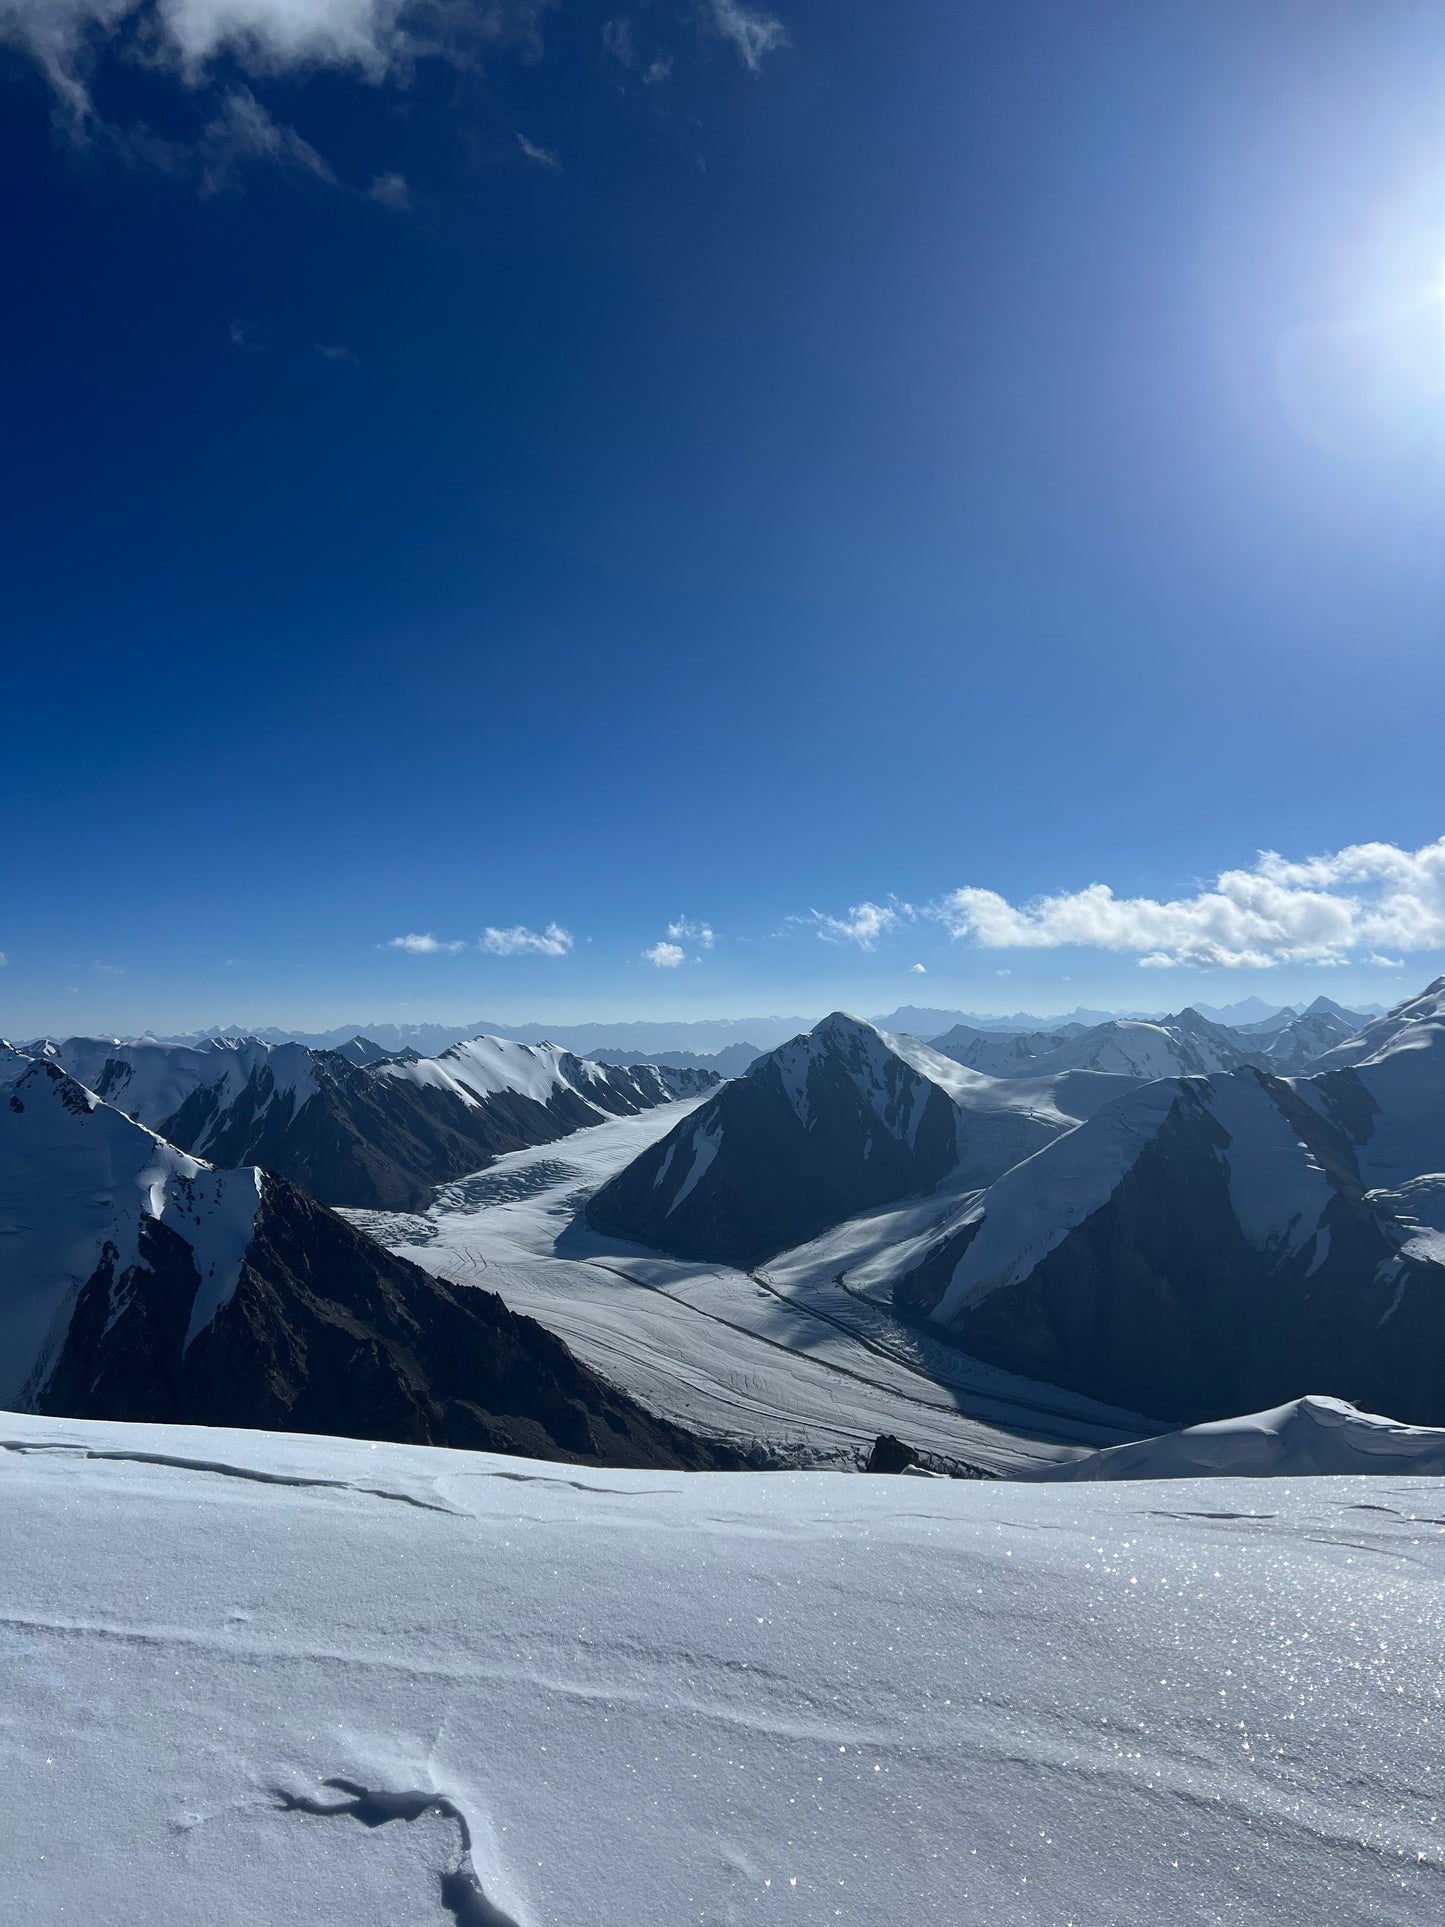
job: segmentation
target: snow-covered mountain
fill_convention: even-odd
[[[1234,1069],[1251,1060],[1252,1055],[1237,1036],[1188,1009],[1158,1021],[1117,1019],[1062,1035],[1048,1032],[990,1033],[959,1027],[933,1040],[932,1048],[966,1066],[997,1077],[1046,1076],[1071,1069],[1100,1071],[1143,1079]]]
[[[743,1264],[809,1237],[845,1218],[951,1179],[982,1186],[1062,1133],[1121,1087],[1117,1081],[1081,1074],[1050,1080],[998,1080],[962,1067],[910,1037],[883,1033],[859,1018],[836,1012],[815,1028],[775,1050],[720,1090],[598,1192],[588,1210],[594,1224],[679,1254]]]
[[[299,1430],[460,1445],[609,1464],[706,1465],[720,1462],[712,1449],[650,1416],[581,1366],[559,1341],[485,1291],[448,1285],[376,1245],[287,1181],[254,1168],[221,1170],[187,1155],[82,1086],[55,1062],[5,1050],[0,1055],[0,1405],[65,1415]]]
[[[1301,1383],[1427,1424],[1445,1422],[1445,1242],[1440,1236],[1445,1110],[1441,1065],[1398,1037],[1376,1061],[1321,1077],[1283,1080],[1254,1069],[1150,1082],[1104,1106],[1073,1132],[1010,1171],[939,1231],[939,1242],[894,1287],[900,1303],[928,1314],[968,1351],[1009,1368],[1162,1416],[1189,1418],[1270,1407],[1296,1394]]]
[[[316,1051],[300,1044],[216,1037],[199,1046],[78,1038],[32,1047],[84,1085],[184,1150],[225,1166],[255,1164],[292,1179],[329,1204],[398,1209],[423,1203],[437,1184],[478,1169],[496,1154],[553,1141],[579,1128],[705,1090],[718,1080],[707,1071],[598,1065],[550,1045],[532,1046],[484,1036],[454,1046],[436,1058],[388,1057],[362,1063],[355,1053]]]

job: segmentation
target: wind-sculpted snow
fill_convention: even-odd
[[[8,1555],[0,1565],[8,1794],[0,1809],[0,1913],[9,1927],[452,1927],[647,1927],[774,1918],[801,1926],[1237,1926],[1422,1927],[1445,1909],[1437,1779],[1445,1669],[1445,1528],[1436,1480],[1394,1477],[1028,1485],[863,1477],[595,1472],[423,1448],[25,1418],[8,1420],[0,1481]]]

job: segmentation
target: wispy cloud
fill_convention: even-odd
[[[367,191],[368,198],[386,207],[399,211],[405,211],[411,207],[411,196],[407,182],[400,173],[390,172],[376,176]]]
[[[356,367],[361,367],[361,357],[352,349],[344,345],[317,343],[315,346],[317,354],[329,361]]]
[[[711,20],[718,33],[733,45],[748,68],[756,73],[769,53],[787,44],[788,38],[784,23],[773,15],[743,4],[741,0],[710,0]]]
[[[125,974],[124,966],[119,965],[99,960],[92,962],[91,968],[94,973],[104,976],[113,977]]]
[[[601,39],[606,52],[623,67],[632,67],[634,52],[630,22],[624,17],[613,17],[604,22],[601,31]]]
[[[908,966],[910,974],[926,974],[926,966],[920,962]]]
[[[891,897],[885,905],[866,900],[852,906],[845,917],[838,917],[813,909],[806,918],[793,918],[788,921],[813,927],[822,940],[838,943],[850,942],[865,950],[874,950],[881,938],[897,929],[902,923],[913,920],[917,913],[912,905]]]
[[[670,78],[673,70],[673,60],[671,56],[658,56],[650,64],[643,76],[643,84],[651,86],[664,82]]]
[[[659,942],[642,952],[643,958],[658,968],[676,968],[685,961],[686,951],[675,943]]]
[[[520,925],[507,928],[486,927],[478,945],[482,950],[500,956],[527,954],[562,956],[572,950],[574,943],[572,935],[556,923],[551,921],[540,934]]]
[[[0,951],[0,968],[7,966],[9,961],[7,953]]]
[[[522,152],[527,159],[556,172],[563,172],[562,163],[557,153],[534,143],[519,131],[516,131],[516,140]]]
[[[1082,889],[1017,906],[995,891],[970,887],[954,890],[928,910],[953,936],[989,949],[1047,949],[1075,946],[1136,954],[1139,966],[1154,969],[1194,966],[1268,968],[1289,964],[1324,965],[1381,958],[1384,967],[1399,967],[1392,954],[1445,948],[1445,836],[1412,852],[1387,843],[1360,843],[1330,854],[1293,862],[1274,852],[1261,852],[1252,868],[1222,872],[1210,885],[1180,898],[1117,897],[1107,884],[1093,883]]]
[[[669,938],[696,942],[701,948],[712,949],[716,941],[716,934],[708,922],[681,916],[667,925],[666,933]]]
[[[433,933],[411,933],[391,939],[386,947],[399,950],[413,955],[454,954],[466,948],[464,941],[441,941]]]
[[[258,161],[292,169],[332,185],[336,177],[328,162],[292,128],[275,121],[247,87],[241,86],[226,93],[214,118],[204,127],[197,149],[198,186],[203,196],[218,195],[233,184],[243,166]]]

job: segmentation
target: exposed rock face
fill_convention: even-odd
[[[811,1032],[780,1047],[724,1087],[596,1194],[588,1212],[595,1225],[682,1255],[746,1265],[860,1212],[930,1188],[949,1175],[984,1185],[1073,1125],[1046,1089],[1004,1083],[970,1073],[910,1039],[886,1035],[864,1021],[836,1012]]]
[[[737,1465],[738,1458],[652,1416],[579,1363],[559,1340],[488,1292],[447,1284],[387,1252],[287,1181],[255,1170],[216,1172],[101,1102],[50,1062],[0,1065],[0,1226],[16,1262],[0,1274],[0,1335],[8,1352],[6,1398],[53,1415],[291,1430],[468,1447],[606,1465],[697,1467]]]
[[[1395,1198],[1362,1178],[1360,1135],[1374,1124],[1360,1105],[1353,1130],[1310,1079],[1295,1085],[1248,1069],[1217,1077],[1153,1082],[1105,1107],[1073,1133],[1000,1180],[936,1250],[895,1288],[902,1304],[930,1313],[964,1349],[1009,1368],[1162,1417],[1205,1418],[1277,1405],[1306,1385],[1425,1424],[1445,1421],[1445,1264]]]
[[[477,1170],[499,1154],[557,1140],[575,1130],[707,1090],[719,1081],[710,1071],[651,1066],[603,1067],[558,1049],[480,1038],[455,1046],[433,1060],[407,1055],[359,1063],[355,1052],[315,1051],[298,1044],[266,1045],[250,1039],[218,1039],[197,1047],[73,1038],[43,1052],[82,1083],[183,1150],[224,1167],[253,1164],[288,1177],[327,1203],[380,1210],[423,1207],[436,1185]]]

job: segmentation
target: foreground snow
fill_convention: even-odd
[[[75,1920],[89,1927],[383,1927],[454,1920],[476,1927],[661,1927],[747,1921],[1156,1927],[1164,1923],[1426,1922],[1445,1906],[1437,1806],[1445,1539],[1437,1484],[1397,1479],[1030,1486],[855,1477],[622,1473],[318,1438],[0,1417],[0,1503],[9,1555],[0,1568],[7,1799],[0,1810],[0,1917],[20,1927]]]
[[[1050,1464],[1151,1429],[1147,1421],[990,1367],[909,1328],[892,1315],[874,1270],[891,1274],[914,1239],[935,1234],[940,1199],[912,1200],[850,1222],[752,1272],[673,1258],[592,1231],[579,1216],[588,1197],[703,1100],[693,1100],[579,1131],[562,1143],[507,1155],[475,1176],[441,1188],[427,1214],[349,1211],[342,1214],[387,1246],[443,1278],[483,1285],[560,1336],[582,1360],[664,1418],[799,1463],[856,1463],[881,1432],[893,1432],[921,1451],[1006,1472]]]

